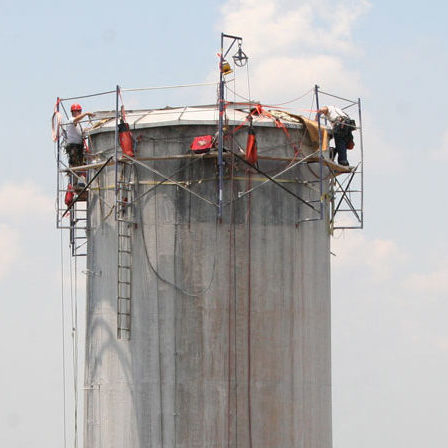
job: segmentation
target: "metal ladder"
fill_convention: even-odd
[[[88,194],[86,190],[83,194],[83,198],[75,202],[68,212],[65,202],[65,195],[67,192],[67,185],[73,182],[73,176],[67,176],[67,168],[61,164],[58,168],[57,204],[57,212],[56,223],[58,229],[69,229],[71,253],[72,256],[87,256],[87,231],[89,227],[88,206]],[[74,192],[74,200],[79,196]]]
[[[116,201],[116,213],[118,244],[117,297],[117,338],[129,340],[131,336],[131,308],[132,286],[132,240],[133,230],[136,224],[134,214],[134,204],[135,188],[132,163],[126,162],[120,162],[122,168],[121,177],[117,180]]]
[[[87,239],[88,221],[88,202],[87,201],[79,201],[75,203],[68,213],[70,222],[70,243],[72,256],[87,256],[87,245],[88,237]]]

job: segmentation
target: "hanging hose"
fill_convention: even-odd
[[[215,273],[216,261],[216,255],[215,253],[213,264],[212,272],[211,276],[210,281],[207,287],[199,291],[188,291],[184,289],[175,283],[168,280],[163,277],[154,266],[151,261],[149,256],[144,229],[143,216],[141,212],[139,215],[139,225],[141,233],[143,244],[145,256],[148,265],[153,272],[157,279],[171,286],[185,295],[191,297],[198,297],[204,294],[211,288],[213,281]],[[134,165],[136,180],[136,185],[139,186],[138,171]],[[215,243],[217,240],[217,224],[216,228]],[[157,233],[157,226],[156,231]]]

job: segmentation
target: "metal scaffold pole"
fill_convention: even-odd
[[[57,228],[61,227],[59,222],[60,220],[59,211],[61,207],[60,206],[60,187],[61,189],[60,180],[60,146],[59,129],[59,125],[58,125],[56,133],[57,151],[57,205],[56,224]],[[57,97],[56,110],[59,115],[60,106],[59,108],[60,99],[61,98]]]
[[[114,151],[115,157],[114,155],[115,166],[114,181],[115,203],[117,202],[118,192],[118,137],[118,115],[119,97],[120,89],[119,85],[116,86],[115,111],[115,130],[114,147]],[[115,219],[119,218],[117,212],[117,207],[115,207]]]
[[[218,220],[222,220],[223,200],[223,179],[224,175],[223,144],[223,134],[225,106],[224,103],[224,87],[225,83],[224,79],[224,75],[231,72],[230,67],[225,59],[235,43],[238,42],[239,46],[237,53],[233,56],[234,64],[242,68],[247,62],[248,58],[241,48],[242,38],[240,37],[221,33],[220,56],[219,71],[220,69],[219,93],[218,108],[219,112],[218,127],[218,174],[219,178],[218,183]],[[231,39],[231,42],[224,54],[224,38]],[[228,71],[224,70],[224,64],[228,65]]]
[[[363,151],[364,153],[363,144],[363,136],[362,117],[361,104],[361,100],[362,99],[358,98],[358,104],[359,126],[360,145],[361,159],[361,208],[360,212],[361,218],[361,230],[363,227],[363,219],[364,203],[363,199],[364,193],[363,195],[364,189],[364,162]]]
[[[218,136],[218,168],[219,172],[218,195],[218,220],[222,220],[223,196],[223,125],[224,103],[224,83],[223,68],[222,70],[224,59],[223,51],[224,39],[224,35],[225,34],[221,33],[220,60],[219,68],[220,70],[219,93],[219,99],[218,103],[219,111]]]
[[[323,158],[322,137],[320,121],[320,117],[318,116],[318,126],[319,148],[319,162],[320,174],[319,178],[320,182],[319,181],[320,187],[320,219],[323,219]],[[315,88],[316,108],[318,112],[320,108],[319,103],[319,86],[315,84]]]

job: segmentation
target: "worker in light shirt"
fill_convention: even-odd
[[[317,111],[316,119],[317,121],[322,113],[330,123],[333,131],[333,137],[335,141],[335,150],[338,157],[338,164],[345,166],[349,166],[349,163],[347,159],[347,145],[353,145],[353,137],[352,132],[355,127],[354,121],[340,108],[333,106],[324,106]]]
[[[71,111],[72,116],[69,120],[66,126],[66,142],[65,147],[69,160],[69,167],[78,166],[84,164],[84,159],[83,154],[84,150],[82,128],[81,129],[80,121],[86,117],[93,117],[95,114],[88,112],[82,113],[82,107],[78,104],[72,104]]]
[[[69,167],[76,167],[84,164],[84,148],[82,128],[80,122],[86,117],[93,117],[94,113],[88,112],[82,113],[82,106],[76,103],[71,105],[71,112],[72,116],[69,120],[65,128],[65,150],[68,157]],[[73,186],[77,189],[82,188],[84,184],[79,182],[76,176],[72,175],[72,180]]]

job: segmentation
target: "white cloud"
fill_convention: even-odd
[[[405,269],[405,264],[410,257],[401,249],[395,241],[378,238],[371,240],[366,237],[364,233],[352,232],[346,239],[343,232],[337,231],[332,241],[332,251],[337,256],[333,258],[334,265],[339,269],[359,269],[365,272],[370,277],[373,282],[384,281],[393,277],[403,268]]]
[[[418,292],[427,296],[441,296],[448,297],[448,259],[446,258],[440,261],[437,267],[433,271],[425,273],[412,274],[405,285],[409,290]]]
[[[297,97],[312,88],[316,83],[321,86],[329,86],[337,91],[358,92],[362,90],[361,82],[357,72],[347,72],[344,67],[343,62],[340,58],[329,55],[318,55],[316,56],[292,57],[283,56],[266,58],[258,64],[256,70],[251,69],[251,89],[256,96],[266,102],[277,102]]]
[[[19,254],[19,233],[13,228],[8,225],[4,224],[0,224],[0,279],[2,279],[11,269],[18,258]]]
[[[317,83],[323,88],[344,95],[358,95],[363,91],[358,72],[348,68],[343,56],[352,55],[358,50],[352,39],[352,30],[358,19],[369,10],[370,4],[364,0],[355,3],[343,1],[330,2],[326,1],[301,2],[265,0],[229,0],[222,8],[223,17],[219,26],[227,33],[243,37],[243,48],[249,56],[251,91],[253,97],[266,102],[266,98],[274,100],[293,98],[312,87]],[[238,91],[243,95],[247,95],[247,91],[242,92],[245,86],[243,82]],[[229,56],[235,54],[232,48]]]
[[[21,219],[27,216],[31,221],[37,218],[48,217],[54,212],[54,199],[44,194],[37,185],[31,182],[25,182],[21,183],[11,183],[0,185],[0,217],[5,220]]]
[[[39,222],[52,219],[54,215],[54,200],[43,193],[38,186],[31,182],[24,182],[20,183],[11,183],[0,185],[0,279],[4,278],[14,265],[20,254],[21,250],[21,246],[28,237],[33,237]],[[28,256],[25,260],[29,260]]]
[[[436,161],[447,162],[448,162],[448,128],[443,134],[441,138],[440,145],[436,150],[432,151],[432,159]]]
[[[435,253],[427,257],[418,259],[416,254],[403,249],[398,243],[390,239],[379,238],[369,239],[365,233],[336,231],[331,243],[333,253],[332,262],[336,274],[341,277],[348,275],[352,280],[353,287],[357,283],[364,290],[363,294],[368,297],[371,292],[377,298],[379,287],[387,287],[389,296],[406,307],[413,303],[426,303],[443,300],[448,296],[448,257]],[[414,270],[416,265],[421,267],[418,273]],[[373,285],[374,289],[370,289]]]
[[[369,1],[361,0],[354,6],[352,2],[342,1],[313,1],[305,2],[269,0],[229,0],[222,8],[223,18],[220,25],[225,32],[242,36],[254,56],[261,57],[274,51],[283,54],[290,54],[292,48],[302,54],[310,50],[321,52],[350,53],[354,51],[355,47],[351,39],[352,30],[357,20],[370,9]]]
[[[364,111],[363,122],[364,147],[368,149],[365,153],[365,158],[366,170],[372,173],[392,173],[396,174],[407,170],[405,162],[409,152],[406,145],[405,140],[401,140],[399,144],[387,140],[388,130],[384,130],[384,123],[379,122],[379,117],[373,116],[371,113]]]

